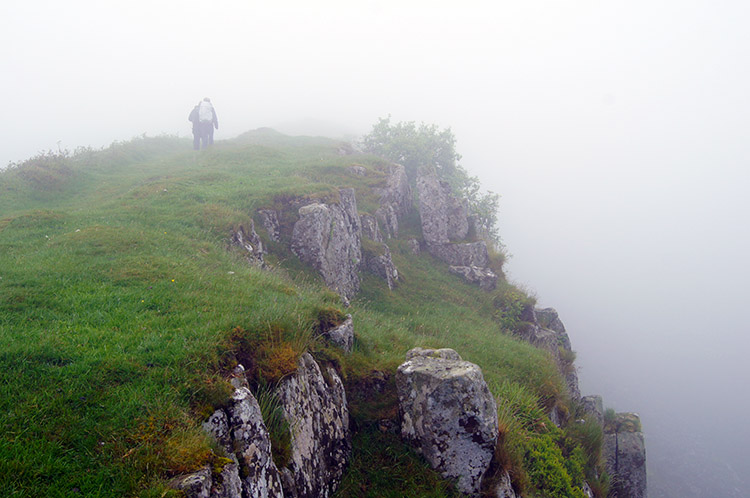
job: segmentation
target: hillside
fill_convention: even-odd
[[[608,484],[602,461],[603,429],[569,391],[563,374],[574,369],[572,352],[561,359],[520,339],[534,300],[502,278],[502,256],[493,255],[491,266],[501,278],[490,292],[451,274],[447,264],[424,252],[415,254],[410,241],[423,237],[417,210],[402,219],[398,236],[387,241],[399,278],[394,288],[373,273],[361,272],[361,287],[347,307],[289,247],[299,207],[313,201],[337,203],[343,189],[354,189],[358,212],[373,214],[378,207],[377,191],[385,186],[390,164],[381,158],[352,152],[348,145],[322,138],[288,137],[263,128],[196,155],[186,140],[170,137],[140,138],[101,149],[42,155],[0,173],[0,410],[3,437],[0,441],[0,486],[3,496],[178,496],[169,480],[210,465],[219,470],[228,458],[200,425],[232,396],[231,375],[238,362],[244,365],[251,390],[260,403],[279,469],[288,461],[290,425],[279,418],[273,388],[293,371],[305,351],[338,373],[346,389],[352,428],[352,455],[335,496],[448,497],[460,494],[397,436],[399,406],[395,376],[408,351],[415,347],[452,348],[465,360],[479,365],[498,407],[500,438],[495,457],[522,496],[584,496],[584,480],[597,496],[605,496]],[[347,354],[323,340],[320,332],[341,321],[349,313],[355,325],[353,353]],[[249,263],[247,253],[231,243],[232,234],[255,225],[266,251],[263,265]],[[273,241],[258,219],[260,208],[279,213],[279,240]],[[363,251],[377,251],[363,242]]]

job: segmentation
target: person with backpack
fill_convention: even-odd
[[[214,129],[218,129],[218,119],[214,108],[210,101],[210,99],[206,97],[194,108],[188,119],[193,123],[194,145],[194,149],[204,149],[213,144],[213,137]]]

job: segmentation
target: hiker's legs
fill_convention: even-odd
[[[200,148],[200,132],[197,126],[193,128],[193,138],[194,136],[193,142],[193,146],[194,150],[199,150]]]

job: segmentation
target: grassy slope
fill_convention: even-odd
[[[256,208],[282,206],[283,200],[299,196],[335,196],[335,186],[355,187],[361,212],[373,212],[376,202],[369,189],[383,182],[379,159],[363,156],[338,156],[335,142],[313,139],[291,139],[263,129],[195,156],[185,141],[169,138],[138,139],[99,151],[85,151],[66,159],[43,157],[0,175],[0,467],[2,496],[161,496],[164,478],[213,458],[198,425],[205,413],[227,393],[222,376],[236,326],[259,340],[273,336],[268,330],[283,330],[273,340],[314,349],[320,356],[337,360],[349,385],[361,385],[376,369],[392,374],[411,346],[454,347],[465,359],[478,363],[496,393],[512,384],[538,400],[560,394],[560,380],[547,355],[502,333],[493,318],[492,296],[447,275],[445,266],[424,255],[412,256],[402,240],[392,241],[391,250],[403,281],[393,293],[376,278],[365,276],[362,293],[347,312],[354,314],[357,339],[353,356],[344,358],[311,339],[317,309],[337,303],[309,270],[302,268],[283,244],[272,244],[274,271],[263,271],[248,265],[237,251],[226,249],[230,227],[248,223]],[[352,406],[361,432],[355,441],[355,461],[339,496],[453,496],[449,486],[432,484],[433,474],[395,439],[373,428],[377,419],[394,415],[393,392],[381,407],[365,399]],[[369,168],[365,179],[347,174],[345,167],[357,162]],[[372,459],[394,462],[383,474],[366,470]],[[426,483],[423,493],[415,488],[415,478]],[[413,220],[405,230],[417,231]]]

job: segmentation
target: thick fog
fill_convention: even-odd
[[[142,134],[189,134],[188,113],[202,97],[211,97],[219,118],[218,140],[266,125],[293,134],[353,135],[367,132],[376,119],[391,114],[394,121],[422,121],[453,128],[464,167],[501,195],[500,232],[512,257],[506,268],[511,278],[537,294],[540,305],[556,307],[578,352],[582,391],[603,394],[607,407],[641,413],[646,435],[651,497],[748,496],[750,465],[743,451],[750,443],[746,414],[750,412],[747,309],[750,243],[750,64],[750,4],[739,1],[615,0],[479,2],[377,1],[260,2],[254,1],[183,2],[158,0],[121,2],[32,0],[4,3],[0,10],[2,140],[0,166],[49,149],[100,146]]]

